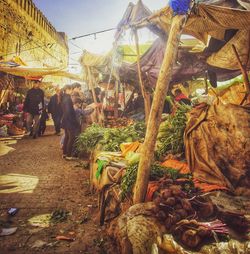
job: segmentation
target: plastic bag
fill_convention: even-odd
[[[3,137],[7,137],[8,135],[7,131],[8,133],[8,129],[6,125],[3,125],[5,126],[0,127],[0,136]]]

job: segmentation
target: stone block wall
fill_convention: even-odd
[[[5,60],[9,60],[18,55],[28,66],[35,67],[67,67],[68,63],[68,52],[67,37],[64,33],[58,32],[56,30],[38,8],[34,4],[31,0],[0,0],[0,59]]]

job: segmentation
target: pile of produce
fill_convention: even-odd
[[[183,245],[191,249],[197,249],[203,244],[214,241],[214,237],[217,237],[217,240],[228,238],[232,229],[239,233],[238,235],[248,232],[248,223],[245,217],[240,214],[231,213],[223,214],[216,208],[210,198],[200,195],[197,189],[193,188],[190,184],[190,179],[185,179],[183,178],[174,180],[166,176],[160,180],[160,187],[155,194],[153,200],[155,204],[153,211],[156,217],[165,227],[168,233],[170,233]],[[232,224],[232,221],[237,221],[238,228],[235,228],[235,223]]]
[[[145,135],[146,128],[145,123],[139,122],[132,125],[122,128],[105,128],[98,125],[94,124],[89,127],[78,137],[77,142],[77,148],[79,152],[88,151],[93,151],[98,144],[102,145],[102,151],[108,151],[115,152],[120,151],[120,144],[127,142],[131,142],[143,139]]]
[[[214,211],[213,206],[211,202],[207,202],[202,198],[194,196],[191,198],[185,189],[185,184],[183,181],[173,180],[167,177],[160,180],[161,189],[154,201],[156,205],[155,211],[156,215],[160,220],[164,222],[167,229],[171,230],[173,226],[175,226],[177,222],[181,221],[183,219],[194,219],[198,217],[203,219],[208,218],[213,215]]]
[[[156,151],[156,155],[158,158],[162,156],[164,156],[168,154],[180,154],[184,152],[184,138],[183,138],[186,125],[187,119],[186,113],[190,111],[191,110],[191,106],[183,104],[178,104],[178,107],[174,115],[168,115],[166,120],[160,124],[159,132],[157,138]]]
[[[150,175],[150,180],[152,181],[156,181],[160,179],[165,176],[166,177],[170,179],[174,179],[175,180],[179,178],[190,178],[190,174],[182,174],[180,173],[176,170],[171,168],[167,168],[156,163],[151,166]],[[121,192],[122,201],[127,195],[131,194],[133,188],[136,181],[138,167],[139,163],[138,162],[130,165],[129,166],[126,170],[126,172],[122,179],[121,184],[122,194]]]
[[[105,127],[110,128],[119,128],[133,124],[134,121],[132,119],[124,118],[117,118],[111,117],[113,118],[108,118],[105,122]]]

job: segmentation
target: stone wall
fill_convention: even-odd
[[[0,59],[5,60],[10,60],[14,56],[19,56],[28,66],[35,67],[67,67],[68,63],[68,53],[67,36],[63,33],[58,33],[43,14],[34,4],[31,0],[0,0]]]

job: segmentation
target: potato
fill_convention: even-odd
[[[173,206],[176,204],[176,199],[173,197],[169,197],[165,202],[166,205]]]

